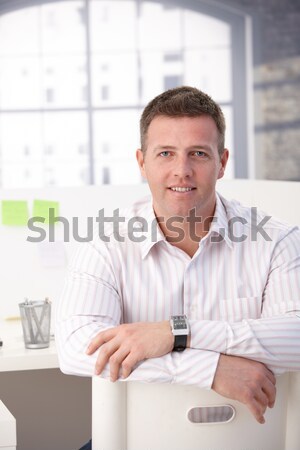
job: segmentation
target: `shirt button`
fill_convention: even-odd
[[[197,307],[196,305],[192,305],[190,308],[190,314],[193,316],[195,316],[197,312]]]

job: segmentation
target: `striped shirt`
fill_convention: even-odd
[[[191,329],[191,347],[180,353],[175,352],[140,362],[126,380],[152,382],[189,384],[204,388],[211,388],[220,353],[240,356],[263,362],[276,374],[300,369],[300,233],[298,227],[291,227],[272,218],[267,220],[264,213],[242,206],[237,201],[229,201],[217,194],[215,214],[208,233],[200,242],[198,249],[192,259],[183,251],[168,242],[157,224],[150,197],[139,201],[124,213],[125,222],[119,223],[119,230],[111,223],[107,223],[102,236],[96,235],[92,242],[81,244],[71,262],[65,285],[56,310],[56,342],[62,371],[69,374],[87,376],[93,376],[97,353],[88,357],[85,352],[92,338],[100,331],[124,323],[167,320],[172,315],[187,314]],[[100,376],[109,378],[108,364]],[[264,224],[258,231],[258,223]]]

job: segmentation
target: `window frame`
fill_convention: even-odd
[[[250,86],[252,79],[252,52],[251,45],[252,39],[251,32],[252,26],[250,16],[239,10],[230,6],[215,2],[210,4],[205,0],[186,0],[184,4],[185,8],[217,19],[227,23],[231,30],[232,53],[235,57],[231,58],[232,86],[232,100],[233,120],[234,164],[234,178],[253,178],[255,164],[253,146],[253,128],[252,105],[253,101]],[[74,108],[73,111],[86,111],[88,116],[89,175],[88,184],[94,184],[94,166],[93,113],[95,109],[104,110],[108,108],[96,108],[92,107],[91,90],[91,69],[89,21],[89,0],[82,0],[86,8],[86,26],[87,81],[87,105],[83,108]],[[60,0],[0,0],[0,15],[29,7],[52,3],[58,3]],[[168,7],[182,7],[180,0],[147,0],[155,3],[164,4]],[[142,0],[135,0],[139,3]],[[115,109],[114,106],[108,109]],[[55,112],[55,108],[50,110]],[[116,109],[123,109],[118,107]]]

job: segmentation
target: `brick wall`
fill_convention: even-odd
[[[253,48],[254,72],[254,98],[255,148],[257,164],[257,174],[259,178],[290,180],[300,181],[300,0],[222,0],[223,5],[227,3],[252,15],[254,29]]]

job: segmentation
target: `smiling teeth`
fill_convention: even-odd
[[[172,187],[171,189],[172,191],[181,192],[187,192],[192,190],[192,188],[190,187]]]

